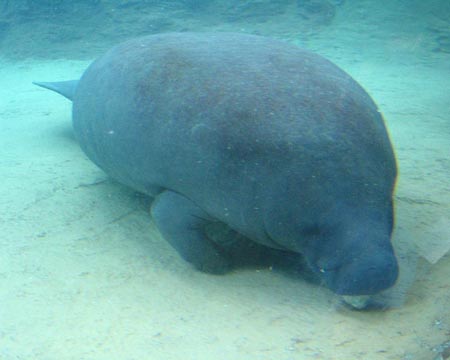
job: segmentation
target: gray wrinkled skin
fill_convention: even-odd
[[[332,291],[345,295],[366,295],[376,293],[393,285],[397,277],[398,267],[390,241],[393,224],[392,196],[396,175],[395,158],[382,118],[371,98],[350,76],[322,57],[286,43],[262,37],[239,34],[218,33],[214,34],[174,33],[149,36],[129,41],[112,49],[93,63],[82,76],[73,94],[73,123],[76,136],[88,157],[113,178],[137,190],[157,197],[152,208],[153,218],[162,234],[184,258],[201,270],[221,274],[230,268],[226,245],[212,241],[203,230],[209,222],[220,221],[259,244],[303,254],[309,266]]]

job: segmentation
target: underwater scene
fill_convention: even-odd
[[[450,2],[446,0],[243,0],[77,0],[0,0],[0,360],[223,359],[270,360],[318,359],[329,360],[450,360]]]

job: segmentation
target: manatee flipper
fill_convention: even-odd
[[[50,82],[34,82],[32,83],[36,85],[56,92],[63,96],[72,101],[73,100],[73,96],[77,87],[79,80],[68,80],[70,81]]]
[[[206,235],[204,227],[209,223],[214,220],[205,212],[189,199],[177,193],[167,190],[157,197],[152,206],[151,213],[154,221],[163,236],[178,252],[184,259],[192,264],[201,271],[217,274],[222,274],[231,269],[231,261],[220,247]]]

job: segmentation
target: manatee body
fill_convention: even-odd
[[[227,33],[168,33],[131,40],[115,47],[90,65],[79,81],[36,84],[54,90],[73,100],[73,125],[76,137],[88,157],[113,178],[139,191],[156,197],[151,213],[160,231],[182,257],[203,271],[221,274],[230,268],[226,245],[212,241],[203,230],[208,223],[220,221],[259,244],[303,254],[310,268],[319,275],[325,285],[338,294],[351,295],[374,294],[393,285],[399,271],[390,240],[393,224],[392,194],[396,177],[396,162],[382,117],[368,94],[346,73],[324,58],[292,45],[264,37]]]

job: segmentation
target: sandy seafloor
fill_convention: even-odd
[[[392,39],[382,45],[374,40],[355,50],[355,39],[339,42],[335,34],[325,32],[308,46],[325,55],[349,72],[370,92],[384,114],[398,157],[400,172],[396,198],[397,220],[394,242],[403,242],[420,255],[417,275],[401,306],[385,311],[352,311],[339,305],[341,300],[328,290],[268,269],[237,270],[225,276],[211,276],[196,271],[183,261],[156,231],[148,212],[148,204],[133,192],[111,181],[87,159],[71,136],[70,102],[62,97],[31,85],[32,80],[59,80],[78,78],[89,62],[67,60],[14,62],[3,60],[0,65],[0,198],[0,360],[25,359],[198,359],[368,359],[432,359],[438,354],[436,346],[450,340],[450,206],[450,55],[420,52],[420,39]]]

